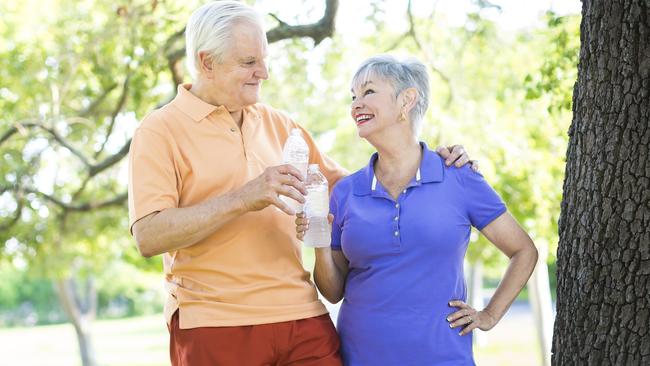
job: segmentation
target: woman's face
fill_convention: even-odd
[[[395,91],[392,85],[384,79],[371,74],[368,78],[352,86],[352,92],[351,115],[357,126],[359,136],[365,138],[388,127],[396,125],[401,111],[395,96]]]

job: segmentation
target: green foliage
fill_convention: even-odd
[[[96,277],[100,292],[100,306],[106,310],[117,298],[134,313],[157,304],[147,302],[149,274],[135,271],[161,273],[160,258],[145,260],[137,252],[128,231],[126,202],[99,209],[77,211],[67,206],[106,202],[126,191],[126,159],[90,177],[88,166],[100,163],[121,150],[144,115],[173,95],[174,89],[167,59],[167,40],[181,29],[190,11],[201,2],[139,0],[110,2],[95,0],[67,1],[61,0],[0,2],[0,65],[0,138],[15,125],[19,131],[0,143],[0,256],[25,266],[40,279],[73,276],[80,278]],[[364,57],[386,52],[416,56],[431,67],[432,101],[421,138],[431,146],[462,143],[474,159],[479,159],[482,172],[540,247],[548,247],[549,262],[554,260],[571,97],[578,54],[578,17],[561,17],[548,13],[543,27],[508,35],[481,13],[490,3],[479,0],[479,10],[468,15],[464,26],[452,26],[439,14],[414,14],[414,35],[386,23],[395,17],[406,16],[388,11],[385,2],[377,1],[360,17],[370,29],[362,39],[341,33],[314,46],[310,39],[287,40],[270,45],[270,79],[263,87],[263,101],[284,110],[314,133],[323,149],[352,172],[366,164],[374,148],[359,138],[349,115],[349,82],[355,67]],[[0,303],[3,309],[17,307],[27,294],[16,285],[26,280],[3,266],[0,270]],[[503,257],[479,235],[474,235],[469,255],[470,261],[482,260],[495,271],[502,269]],[[283,20],[297,19],[298,14],[276,14]],[[49,294],[43,289],[30,294]],[[76,155],[86,156],[87,165]]]
[[[149,271],[144,271],[140,265],[134,265],[125,260],[111,262],[95,272],[98,302],[98,317],[103,318],[133,316],[162,312],[164,296],[159,272]],[[0,326],[43,324],[57,323],[65,321],[66,317],[59,305],[58,297],[53,285],[53,281],[37,271],[32,271],[28,268],[5,261],[0,263],[0,322]]]
[[[414,16],[415,38],[408,30],[385,27],[380,20],[384,11],[378,3],[373,15],[375,29],[359,44],[349,45],[339,34],[333,40],[340,53],[335,57],[327,53],[328,60],[338,68],[328,79],[340,89],[314,88],[314,94],[307,94],[302,106],[293,98],[287,108],[297,114],[300,122],[318,120],[317,126],[308,124],[313,131],[334,131],[335,137],[329,154],[352,171],[364,166],[374,149],[357,137],[355,128],[348,115],[349,101],[348,83],[356,64],[363,58],[388,51],[393,54],[414,56],[430,65],[432,101],[421,138],[432,147],[457,143],[463,144],[474,158],[480,160],[482,173],[508,204],[509,209],[553,263],[557,242],[557,224],[564,169],[564,157],[567,141],[566,131],[570,121],[570,105],[571,87],[574,82],[579,43],[578,30],[579,16],[557,18],[550,13],[545,16],[546,25],[536,29],[509,34],[504,32],[492,21],[481,16],[481,9],[468,15],[464,27],[449,26],[443,17]],[[506,259],[480,235],[473,235],[469,253],[469,261],[482,260],[492,272],[500,272]],[[308,84],[312,83],[309,75],[302,73]],[[328,142],[333,137],[326,134],[321,138]],[[292,77],[301,73],[291,70]]]
[[[18,207],[24,208],[17,224],[2,233],[3,242],[10,238],[17,242],[12,252],[2,251],[3,255],[18,256],[56,277],[67,276],[73,271],[90,271],[117,258],[114,253],[133,245],[124,234],[126,230],[125,202],[105,209],[77,211],[66,207],[108,201],[125,192],[125,160],[96,174],[89,174],[89,165],[99,164],[114,155],[126,144],[138,120],[167,97],[170,80],[165,61],[164,45],[169,36],[179,30],[180,13],[186,10],[173,2],[143,1],[110,3],[98,1],[77,1],[72,8],[66,1],[49,1],[49,10],[54,16],[42,16],[37,19],[44,22],[36,31],[20,24],[35,3],[28,2],[3,16],[2,38],[12,40],[0,48],[0,79],[6,82],[0,90],[10,98],[0,98],[0,107],[4,112],[0,118],[0,129],[3,133],[13,126],[19,126],[19,131],[0,146],[0,153],[8,163],[1,166],[0,184],[3,194],[0,209],[3,219]],[[86,163],[76,155],[83,155]]]

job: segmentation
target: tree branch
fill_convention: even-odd
[[[279,22],[278,26],[270,30],[266,34],[268,43],[273,43],[284,39],[306,37],[314,39],[314,45],[318,45],[322,40],[333,35],[335,27],[335,20],[338,8],[339,0],[326,0],[326,8],[323,16],[318,22],[310,24],[292,26],[281,20],[273,14],[268,14]],[[185,31],[185,27],[172,35],[165,43],[163,48],[173,80],[176,85],[182,83],[183,77],[183,72],[179,62],[185,55],[185,51],[184,46],[177,45],[178,41],[183,38]]]
[[[66,140],[62,136],[58,134],[54,128],[47,127],[40,123],[30,122],[25,122],[21,123],[17,123],[11,127],[4,133],[0,139],[0,145],[7,140],[13,135],[18,132],[26,128],[39,128],[47,132],[62,146],[67,149],[73,154],[78,157],[85,167],[90,169],[92,165],[85,156],[80,151],[75,148]]]
[[[16,122],[13,126],[8,129],[0,138],[0,145],[10,138],[16,133],[20,132],[21,134],[26,132],[25,129],[28,128],[39,127],[42,125],[38,122]]]
[[[104,90],[102,94],[95,99],[88,107],[78,113],[79,117],[86,117],[95,111],[95,110],[106,98],[118,85],[117,83],[114,83]]]
[[[111,115],[111,121],[109,125],[106,133],[105,138],[101,146],[94,155],[94,158],[97,158],[103,151],[111,135],[118,115],[121,111],[126,103],[128,95],[130,78],[131,78],[131,73],[127,66],[127,75],[122,87],[122,92],[118,101]]]
[[[10,228],[17,223],[20,218],[22,215],[22,210],[24,206],[23,202],[21,199],[17,199],[17,206],[14,215],[8,221],[4,223],[0,223],[0,231],[4,231]]]
[[[271,15],[279,21],[279,25],[267,32],[267,38],[269,43],[271,43],[290,38],[307,37],[314,39],[314,45],[318,45],[323,40],[333,35],[335,27],[335,20],[339,2],[338,0],[326,0],[326,8],[323,16],[318,22],[310,24],[293,26],[281,21],[273,15]]]
[[[106,169],[121,161],[122,158],[128,154],[130,147],[131,142],[131,138],[129,138],[118,152],[108,157],[99,163],[89,166],[89,173],[90,177],[94,176]]]
[[[90,163],[85,156],[62,137],[52,128],[46,127],[39,123],[21,123],[11,127],[4,133],[0,139],[0,144],[1,144],[22,128],[39,128],[47,132],[62,146],[69,150],[73,154],[78,157],[87,169],[89,174],[89,178],[94,176],[107,169],[119,162],[122,158],[128,154],[130,148],[131,138],[126,141],[118,152],[95,164]]]
[[[91,168],[91,164],[88,160],[87,157],[74,147],[54,130],[54,128],[51,128],[40,125],[39,127],[44,130],[51,134],[54,138],[59,144],[67,149],[81,161],[87,168]]]
[[[422,45],[417,35],[415,27],[415,23],[412,11],[412,0],[409,0],[407,7],[407,15],[410,25],[408,33],[414,41],[416,45],[424,55],[427,63],[434,73],[435,72],[445,82],[449,90],[449,94],[445,105],[448,106],[450,105],[453,99],[453,90],[452,86],[451,81],[439,68],[434,65],[433,58],[429,53]]]
[[[72,212],[83,212],[114,206],[118,206],[124,203],[127,198],[127,192],[124,192],[110,199],[98,202],[86,202],[76,205],[63,202],[59,199],[53,196],[32,188],[23,188],[23,191],[27,193],[32,193],[37,195],[58,206],[64,210]]]
[[[182,83],[183,79],[183,70],[181,60],[185,54],[185,50],[181,49],[167,55],[168,65],[170,71],[172,75],[173,83],[177,86]]]

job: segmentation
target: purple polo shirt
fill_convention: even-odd
[[[450,329],[446,317],[456,309],[447,306],[449,301],[455,299],[467,300],[463,269],[463,262],[470,236],[471,226],[481,229],[506,211],[506,206],[481,175],[467,167],[446,167],[440,157],[422,142],[423,155],[419,171],[406,188],[395,201],[376,179],[374,173],[375,153],[366,167],[343,179],[334,187],[330,202],[330,209],[334,216],[332,235],[332,248],[343,252],[349,263],[350,270],[346,279],[344,299],[339,313],[337,326],[342,342],[342,352],[346,365],[400,365],[474,365],[471,335],[458,336],[459,328]]]

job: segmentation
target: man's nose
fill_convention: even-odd
[[[262,61],[261,64],[260,68],[256,71],[256,76],[261,79],[265,80],[268,79],[269,75],[268,73],[268,69],[265,61]]]

